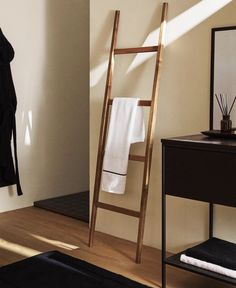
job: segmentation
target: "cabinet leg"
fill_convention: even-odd
[[[165,288],[166,288],[166,267],[165,263],[162,263],[162,286],[160,287]]]
[[[166,288],[166,262],[165,264],[166,258],[166,197],[165,193],[163,193],[162,198],[162,288]]]
[[[213,203],[209,203],[209,238],[212,238],[214,234],[214,229],[213,231],[214,223],[214,205]]]

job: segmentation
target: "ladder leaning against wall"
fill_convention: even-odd
[[[98,208],[104,209],[119,213],[138,218],[139,220],[136,255],[136,263],[140,263],[143,243],[144,229],[150,177],[152,153],[153,147],[153,139],[155,130],[157,107],[159,87],[160,85],[160,74],[163,56],[164,41],[165,35],[166,22],[168,7],[168,3],[163,3],[160,29],[158,46],[141,47],[133,48],[116,48],[118,30],[120,11],[115,11],[115,15],[113,29],[109,60],[106,83],[100,131],[95,180],[90,228],[89,241],[89,246],[92,247],[94,235],[97,213]],[[150,108],[145,152],[145,156],[135,155],[129,155],[129,160],[134,161],[141,161],[144,165],[140,210],[136,211],[100,202],[99,197],[104,155],[107,130],[109,119],[109,110],[112,103],[111,95],[112,85],[112,79],[114,66],[115,56],[118,55],[134,53],[147,53],[150,52],[156,52],[156,60],[151,100],[139,100],[138,106],[149,106]]]

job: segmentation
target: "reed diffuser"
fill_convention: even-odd
[[[218,104],[222,114],[221,127],[221,132],[225,133],[226,132],[231,132],[232,128],[232,122],[230,118],[230,114],[234,106],[236,98],[236,95],[229,109],[228,100],[227,94],[221,94],[220,93],[219,98],[217,94],[215,94]]]

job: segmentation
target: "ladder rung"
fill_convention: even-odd
[[[151,106],[152,101],[150,100],[140,100],[139,99],[138,106]],[[112,105],[113,99],[109,99],[109,105]]]
[[[145,160],[145,156],[135,155],[130,154],[129,156],[129,160],[133,161],[137,161],[144,162]]]
[[[124,208],[108,204],[100,202],[97,202],[96,206],[99,208],[105,209],[108,210],[119,213],[135,217],[139,218],[140,216],[140,212]]]
[[[124,54],[139,53],[156,52],[158,50],[158,46],[151,46],[147,47],[143,47],[127,48],[120,48],[114,49],[114,53],[117,54]]]

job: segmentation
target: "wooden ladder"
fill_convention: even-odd
[[[91,247],[93,243],[94,234],[96,222],[97,212],[98,207],[99,208],[139,218],[139,222],[137,242],[136,259],[136,263],[140,263],[143,243],[144,230],[146,210],[150,178],[151,162],[153,146],[153,140],[155,129],[158,94],[160,83],[160,72],[162,64],[166,22],[168,7],[168,3],[163,3],[162,13],[159,37],[158,46],[130,48],[116,48],[118,30],[120,11],[115,11],[115,15],[113,29],[108,68],[106,83],[100,131],[95,180],[94,191],[91,220],[90,226],[89,245]],[[115,55],[134,53],[145,53],[148,52],[157,52],[151,100],[140,100],[138,106],[149,106],[150,110],[148,124],[148,129],[146,143],[145,156],[133,155],[129,155],[129,160],[136,161],[140,161],[144,163],[144,167],[141,198],[140,211],[136,211],[100,202],[99,197],[105,147],[106,137],[109,119],[109,108],[112,104],[111,96],[113,71],[114,67]]]

